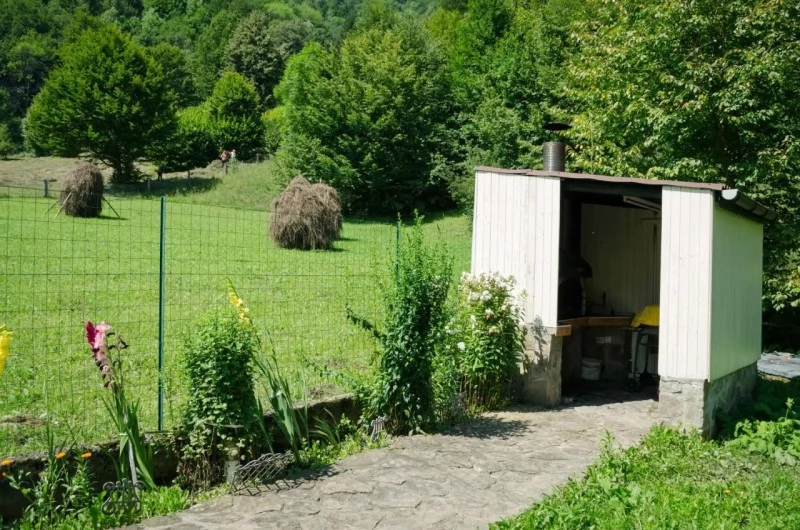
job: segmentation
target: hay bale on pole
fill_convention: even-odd
[[[279,247],[306,250],[329,249],[334,241],[338,238],[341,227],[341,208],[336,191],[332,188],[328,189],[321,187],[326,185],[311,185],[303,176],[296,176],[284,191],[276,197],[273,203],[273,215],[268,234]]]
[[[67,175],[61,186],[60,196],[61,210],[68,215],[78,217],[98,217],[102,210],[104,183],[102,174],[98,168],[88,163],[81,163],[72,169]]]

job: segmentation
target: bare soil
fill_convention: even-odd
[[[44,157],[20,157],[7,160],[0,160],[0,186],[42,189],[44,180],[48,181],[51,189],[56,190],[60,188],[60,182],[75,165],[85,160],[84,159],[74,158]],[[215,173],[221,172],[221,168],[214,166],[213,162],[206,168],[199,168],[191,171],[192,177],[211,177]],[[139,169],[147,176],[154,180],[157,178],[156,171],[151,164],[140,164]],[[186,179],[187,171],[176,173],[164,173],[164,179]],[[98,164],[107,183],[112,173],[111,168]]]

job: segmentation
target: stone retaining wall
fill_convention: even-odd
[[[308,408],[308,420],[309,428],[314,428],[318,419],[330,421],[332,415],[337,421],[344,415],[354,422],[358,420],[361,414],[362,408],[353,395],[347,394],[309,403]],[[155,433],[150,437],[154,455],[154,478],[158,484],[169,484],[177,477],[178,458],[171,433]],[[83,445],[75,449],[78,454],[90,451],[93,455],[89,461],[89,470],[98,486],[107,481],[116,480],[113,458],[118,454],[118,443],[111,441],[96,445]],[[11,487],[7,477],[0,477],[0,520],[12,519],[20,516],[27,502],[18,490]],[[44,469],[47,458],[46,453],[34,453],[13,458],[10,472],[18,476],[29,474],[35,476]],[[272,412],[265,415],[265,424],[268,431],[273,431],[273,448],[277,451],[288,450],[288,444],[275,424]],[[9,455],[0,455],[1,459]]]

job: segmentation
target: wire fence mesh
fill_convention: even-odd
[[[346,321],[346,305],[367,318],[378,319],[381,309],[379,282],[389,276],[399,236],[397,223],[346,218],[341,239],[328,252],[279,249],[267,236],[272,213],[138,196],[106,196],[100,218],[77,218],[61,213],[57,189],[44,198],[42,189],[0,187],[0,238],[4,251],[0,257],[0,321],[15,332],[10,355],[0,382],[0,456],[40,450],[46,446],[46,424],[53,426],[57,437],[84,442],[100,442],[113,433],[101,400],[104,390],[84,336],[84,322],[106,320],[131,346],[125,353],[128,391],[141,402],[141,422],[146,431],[159,428],[159,345],[163,354],[163,407],[160,424],[167,430],[177,425],[188,393],[181,369],[182,344],[201,315],[227,303],[226,282],[230,280],[249,307],[256,326],[271,338],[280,362],[294,383],[303,386],[311,399],[348,389],[328,375],[333,372],[356,377],[367,369],[375,344],[369,336]],[[469,268],[470,238],[468,222],[464,217],[443,217],[425,224],[430,242],[446,245],[455,258],[455,275]],[[159,340],[159,318],[163,318],[163,340]],[[163,311],[159,301],[160,281],[163,285]]]

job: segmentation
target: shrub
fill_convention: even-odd
[[[338,238],[341,227],[341,209],[336,191],[328,186],[317,184],[312,186],[303,176],[296,176],[287,187],[273,202],[273,214],[269,230],[270,237],[279,247],[306,250],[329,249],[334,241]]]
[[[104,183],[102,174],[96,167],[88,163],[81,163],[69,172],[62,185],[60,193],[60,200],[63,210],[67,215],[79,217],[99,217],[102,207]]]
[[[793,410],[794,402],[793,398],[787,398],[785,414],[780,418],[773,421],[753,420],[745,419],[738,423],[735,430],[735,438],[730,442],[731,446],[743,448],[751,452],[761,454],[775,459],[778,463],[793,466],[800,462],[800,420]]]
[[[461,381],[461,389],[469,409],[478,411],[492,409],[503,405],[510,396],[510,388],[521,358],[524,335],[521,325],[522,314],[512,295],[514,280],[496,273],[476,275],[463,273],[459,287],[459,296],[456,314],[446,331],[449,338],[446,346],[450,355],[456,358]]]
[[[386,415],[390,429],[396,432],[409,432],[420,431],[435,420],[432,378],[436,346],[445,324],[445,304],[451,280],[452,258],[443,246],[431,247],[425,243],[422,224],[422,218],[418,216],[403,246],[399,247],[391,283],[384,287],[383,294],[386,318],[381,330],[371,323],[348,312],[350,320],[373,333],[379,339],[380,351],[377,383],[370,393],[366,407],[369,413]]]
[[[210,119],[206,104],[183,109],[177,113],[178,126],[174,134],[168,141],[153,147],[150,151],[150,157],[158,163],[163,164],[167,171],[177,171],[199,167],[204,167],[217,156],[218,152],[215,141],[211,134],[209,122]]]
[[[263,147],[264,139],[263,126],[259,111],[260,101],[253,84],[236,72],[228,71],[223,74],[216,84],[212,93],[204,104],[207,109],[209,118],[207,130],[214,142],[217,150],[226,149],[236,149],[241,159],[248,157],[257,152]]]
[[[265,437],[262,410],[255,396],[252,358],[258,350],[258,341],[252,328],[241,321],[236,311],[228,308],[225,312],[210,314],[199,323],[195,332],[185,343],[185,367],[189,385],[189,398],[183,426],[188,436],[188,441],[182,452],[182,478],[192,485],[206,485],[219,477],[221,458],[226,452],[253,453],[259,449],[259,442]]]

